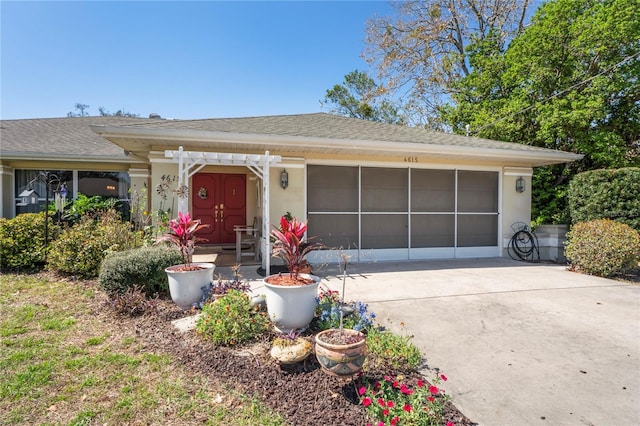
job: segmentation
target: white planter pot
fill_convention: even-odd
[[[314,317],[316,305],[316,300],[320,278],[314,275],[302,274],[298,274],[302,277],[312,279],[314,282],[310,284],[295,286],[288,286],[274,285],[267,282],[274,275],[267,277],[263,280],[265,288],[265,292],[267,311],[276,331],[283,333],[288,333],[292,330],[295,329],[300,331],[306,329]]]
[[[202,269],[190,271],[180,271],[179,269],[185,265],[181,264],[165,268],[168,278],[170,293],[173,301],[181,308],[186,310],[191,308],[193,304],[199,302],[207,285],[212,282],[215,265],[211,263],[191,263],[191,265],[202,267]]]

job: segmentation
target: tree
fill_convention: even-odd
[[[501,49],[515,36],[523,31],[528,10],[529,0],[411,0],[392,4],[397,8],[398,18],[386,17],[374,19],[368,23],[365,59],[378,68],[378,75],[393,96],[401,99],[410,123],[437,129],[443,129],[438,114],[439,107],[455,94],[455,84],[471,73],[472,69],[467,48],[471,42],[480,43],[490,37]]]
[[[89,105],[78,103],[77,102],[74,106],[75,112],[72,111],[67,113],[67,117],[82,117],[90,115],[85,111],[89,108]]]
[[[327,90],[324,100],[320,103],[332,105],[330,112],[339,115],[373,121],[377,121],[392,124],[404,124],[404,119],[395,106],[389,101],[380,97],[385,91],[375,81],[364,72],[355,70],[345,76],[344,81],[341,85],[336,85],[331,89]]]
[[[98,109],[100,116],[106,116],[129,117],[139,117],[139,114],[131,113],[123,109],[118,110],[114,113],[110,113],[105,107],[100,106]],[[75,112],[73,111],[67,113],[67,117],[84,117],[89,116],[88,110],[90,106],[86,104],[76,103],[74,106]]]
[[[114,113],[110,113],[106,108],[101,106],[98,109],[101,116],[107,116],[128,117],[139,117],[139,114],[131,113],[126,111],[124,108],[119,110]]]
[[[468,49],[472,71],[454,86],[456,90],[449,105],[440,109],[442,120],[457,133],[464,132],[467,124],[478,136],[585,154],[584,159],[575,163],[537,168],[534,175],[533,217],[536,222],[568,222],[565,193],[568,182],[577,172],[602,168],[615,168],[640,164],[639,145],[640,135],[640,12],[636,0],[555,0],[544,4],[534,16],[530,26],[505,49],[489,37],[482,40],[473,40]]]

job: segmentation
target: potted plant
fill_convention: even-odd
[[[273,341],[270,354],[279,364],[292,364],[305,360],[313,351],[313,346],[308,340],[301,336],[299,332],[295,330],[291,330],[288,334],[282,334]]]
[[[366,357],[366,342],[365,335],[359,330],[344,328],[344,299],[346,279],[346,274],[349,257],[341,253],[341,265],[343,270],[342,295],[339,305],[340,320],[338,329],[332,328],[322,331],[315,336],[315,349],[316,357],[323,371],[330,375],[342,377],[351,376],[361,371]]]
[[[178,218],[169,221],[169,232],[157,238],[155,243],[167,242],[178,248],[183,258],[184,264],[171,266],[165,269],[168,279],[171,297],[176,304],[183,309],[189,309],[200,301],[203,293],[203,289],[212,281],[215,265],[211,263],[192,263],[191,259],[197,242],[205,240],[196,236],[196,232],[209,226],[191,218],[189,213],[178,212]]]
[[[274,241],[272,252],[272,256],[282,259],[287,267],[289,273],[270,275],[264,279],[265,293],[268,314],[272,321],[276,330],[281,333],[288,333],[293,329],[305,330],[314,317],[316,297],[320,278],[310,274],[301,273],[302,268],[307,267],[308,263],[305,258],[309,253],[322,247],[321,244],[311,242],[303,239],[307,229],[307,224],[299,221],[293,217],[289,218],[282,216],[279,229],[274,229],[271,234]]]

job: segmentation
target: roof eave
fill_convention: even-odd
[[[302,148],[308,148],[312,152],[319,146],[333,149],[337,151],[362,153],[364,151],[375,153],[406,152],[412,155],[445,155],[458,157],[475,158],[522,162],[537,166],[565,163],[580,160],[584,155],[560,151],[543,149],[529,150],[517,150],[505,148],[493,148],[427,143],[405,142],[395,142],[375,140],[322,138],[302,136],[276,135],[193,130],[135,128],[116,126],[90,125],[93,131],[117,144],[126,150],[132,148],[110,138],[161,141],[212,143],[232,143],[240,145],[249,145],[262,144],[281,149],[289,147]],[[389,150],[392,143],[393,150]],[[347,141],[349,146],[344,146]]]
[[[29,152],[2,152],[0,155],[0,160],[15,161],[33,160],[44,161],[53,161],[58,162],[62,161],[88,163],[102,162],[109,163],[121,163],[125,162],[141,164],[146,164],[142,160],[129,157],[124,154],[120,156],[94,155],[72,155],[67,153],[63,154],[45,154]]]

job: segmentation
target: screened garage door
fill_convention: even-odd
[[[361,261],[372,260],[444,258],[498,256],[499,175],[496,171],[454,170],[308,165],[307,170],[307,204],[309,224],[308,234],[314,236],[326,246],[343,250]]]

